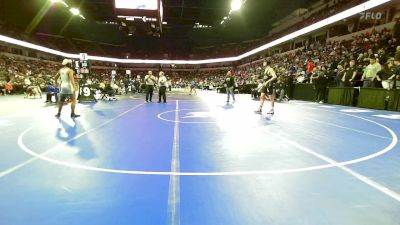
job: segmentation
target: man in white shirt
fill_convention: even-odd
[[[156,80],[155,76],[152,75],[152,71],[148,71],[148,74],[146,75],[144,80],[146,85],[146,102],[152,102],[152,98],[154,89],[154,86],[156,82]]]
[[[165,76],[163,71],[160,71],[159,74],[158,84],[159,90],[159,99],[158,103],[161,103],[161,97],[163,98],[163,102],[166,103],[166,92],[167,84],[167,80]]]

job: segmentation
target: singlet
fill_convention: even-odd
[[[228,76],[226,79],[226,83],[227,87],[234,87],[235,86],[235,82],[233,77],[232,76]]]
[[[267,67],[265,70],[264,82],[265,82],[271,79],[272,77],[273,79],[273,74],[275,74],[275,72],[272,67]],[[272,81],[271,80],[270,85],[271,85],[276,83],[277,81],[277,79],[276,79]]]
[[[61,82],[60,94],[72,94],[73,92],[73,88],[69,74],[70,69],[68,68],[63,68],[59,70]]]

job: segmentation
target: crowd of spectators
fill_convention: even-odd
[[[23,92],[29,86],[33,85],[38,86],[43,90],[50,83],[54,82],[52,80],[59,68],[57,64],[53,62],[40,60],[31,60],[23,59],[16,57],[11,57],[3,55],[0,58],[0,86],[4,87],[6,85],[8,86],[8,90],[12,89],[13,93],[19,93]]]
[[[379,32],[374,30],[355,37],[348,41],[323,43],[317,42],[310,44],[299,50],[290,53],[278,54],[241,66],[231,68],[238,87],[246,88],[245,92],[249,92],[258,86],[259,81],[263,75],[262,61],[267,60],[271,61],[279,78],[279,83],[291,96],[291,89],[294,83],[312,83],[325,86],[358,86],[382,88],[388,86],[381,81],[391,80],[390,88],[398,88],[399,76],[392,76],[397,65],[394,64],[395,59],[400,59],[399,33],[395,25],[394,30],[383,30]],[[30,85],[38,86],[45,91],[49,84],[54,84],[54,77],[60,67],[59,63],[49,61],[33,59],[24,59],[3,55],[0,59],[0,84],[7,93],[22,93]],[[183,71],[176,71],[171,68],[165,71],[170,84],[173,88],[187,88],[194,82],[199,88],[210,89],[216,89],[223,86],[227,69],[203,71],[199,70]],[[138,71],[132,70],[131,76],[125,75],[125,68],[107,67],[111,64],[103,64],[104,68],[93,69],[92,74],[89,78],[91,84],[96,85],[112,82],[115,87],[122,87],[133,86],[136,91],[140,91],[146,71]],[[117,70],[116,74],[112,75],[112,70]]]
[[[400,76],[391,76],[399,72],[394,69],[396,69],[395,59],[400,59],[400,46],[398,34],[397,30],[384,30],[379,32],[375,31],[364,33],[358,36],[354,36],[352,40],[340,42],[334,42],[322,43],[316,42],[306,46],[302,49],[288,54],[281,54],[266,58],[255,63],[251,63],[242,67],[232,68],[238,86],[250,85],[254,87],[258,86],[259,80],[263,76],[263,72],[262,64],[263,60],[267,60],[271,61],[279,78],[279,84],[285,87],[290,95],[292,83],[314,83],[314,85],[351,87],[350,86],[358,87],[393,88],[400,88],[399,84]],[[186,86],[193,80],[201,87],[219,87],[223,85],[226,71],[190,72],[175,72],[171,73],[172,84],[176,86],[182,84]],[[389,86],[383,82],[390,81]]]
[[[325,86],[358,86],[383,88],[382,82],[391,78],[392,82],[390,87],[395,88],[396,83],[396,79],[399,80],[399,76],[388,76],[395,73],[394,59],[400,57],[400,51],[398,39],[392,30],[383,30],[379,32],[375,31],[365,33],[355,37],[351,40],[342,42],[330,42],[323,44],[318,42],[308,45],[302,49],[291,53],[272,56],[247,65],[231,68],[238,87],[249,86],[252,88],[256,87],[263,75],[262,60],[271,60],[279,79],[279,85],[283,86],[287,89],[293,87],[292,83],[313,83],[319,86],[321,82]],[[188,87],[193,81],[197,84],[199,88],[208,88],[215,89],[224,85],[226,70],[212,70],[210,71],[166,71],[167,76],[171,82],[173,87]],[[135,76],[144,77],[144,73],[136,73]],[[292,91],[287,90],[288,94]]]

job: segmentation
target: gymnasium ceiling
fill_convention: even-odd
[[[240,11],[232,14],[231,19],[222,25],[220,23],[223,18],[229,14],[231,0],[163,0],[164,12],[164,21],[168,22],[163,27],[162,39],[175,41],[182,45],[203,46],[240,41],[259,38],[265,36],[271,28],[272,24],[283,18],[298,8],[306,8],[319,0],[247,0]],[[114,0],[64,0],[71,6],[78,7],[86,19],[72,18],[70,13],[61,6],[51,6],[33,32],[39,32],[95,40],[105,42],[125,42],[134,39],[145,41],[155,40],[155,37],[140,36],[138,31],[138,36],[127,36],[121,29],[120,25],[101,24],[104,22],[113,22],[118,20],[114,10]],[[14,24],[22,29],[26,28],[40,11],[48,0],[0,0],[0,19]],[[213,27],[214,28],[193,29],[196,23]]]

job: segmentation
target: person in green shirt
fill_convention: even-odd
[[[365,69],[361,80],[363,81],[363,87],[375,87],[374,85],[374,81],[376,78],[377,73],[382,69],[382,66],[377,62],[376,58],[370,58],[370,63]]]

